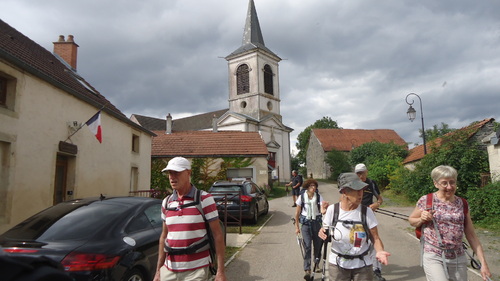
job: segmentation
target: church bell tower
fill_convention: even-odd
[[[249,0],[248,9],[244,31],[242,43],[240,47],[225,58],[228,62],[229,80],[229,110],[233,112],[245,115],[253,118],[258,121],[262,120],[266,116],[273,115],[281,121],[280,108],[279,75],[278,63],[281,59],[265,46],[253,0]]]

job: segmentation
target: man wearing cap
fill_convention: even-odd
[[[340,202],[329,206],[323,220],[323,226],[318,235],[323,239],[327,239],[326,230],[328,230],[332,237],[331,252],[329,256],[329,280],[372,280],[373,276],[372,266],[371,251],[376,250],[376,257],[382,264],[387,265],[390,254],[384,250],[383,244],[378,234],[377,224],[378,224],[372,209],[361,205],[363,195],[363,191],[367,184],[361,181],[355,173],[344,173],[339,175],[338,182],[339,190],[341,194]]]
[[[369,207],[374,211],[380,207],[383,202],[383,199],[381,195],[378,187],[375,181],[367,177],[368,171],[366,165],[362,163],[360,163],[355,166],[355,172],[362,181],[369,185],[364,189],[363,194],[362,205]],[[386,279],[382,276],[381,265],[373,254],[373,267],[374,275],[377,281],[385,281]],[[377,200],[374,204],[373,200],[374,196]]]
[[[191,169],[190,161],[182,157],[175,157],[169,161],[166,167],[162,172],[167,172],[173,193],[169,199],[165,198],[162,207],[163,230],[159,240],[159,247],[157,269],[154,281],[186,280],[209,280],[209,267],[211,263],[209,250],[202,250],[187,254],[182,253],[168,254],[166,245],[175,250],[186,248],[205,238],[207,231],[203,217],[194,203],[185,207],[181,207],[195,201],[196,188],[190,183]],[[200,199],[204,214],[214,238],[217,262],[217,273],[215,277],[215,281],[226,281],[224,262],[225,245],[222,231],[218,219],[218,214],[214,198],[208,193],[202,190]]]

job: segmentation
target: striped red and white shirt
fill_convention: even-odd
[[[184,248],[202,239],[207,233],[204,220],[202,216],[195,205],[184,208],[178,208],[179,206],[191,203],[195,201],[195,188],[192,184],[191,191],[180,200],[179,199],[175,190],[167,207],[168,211],[164,208],[167,198],[165,198],[162,207],[162,219],[166,223],[168,230],[167,238],[166,239],[170,247],[175,248]],[[209,249],[203,252],[187,255],[168,255],[164,263],[170,271],[179,272],[193,270],[208,266],[212,261],[210,260]],[[206,218],[209,222],[218,218],[218,211],[213,197],[205,191],[201,191],[201,204]],[[175,207],[175,211],[170,209]]]

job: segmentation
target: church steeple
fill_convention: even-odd
[[[229,110],[252,118],[258,122],[272,115],[281,121],[280,108],[279,77],[278,64],[281,59],[264,45],[264,41],[253,0],[249,0],[248,9],[243,36],[242,45],[235,51],[225,58],[228,62],[229,70]]]
[[[259,22],[254,2],[253,0],[249,0],[248,8],[245,26],[243,36],[242,45],[236,50],[226,57],[226,61],[230,58],[254,49],[261,49],[267,52],[281,60],[280,58],[265,46],[264,41]]]

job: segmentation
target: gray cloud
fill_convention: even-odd
[[[304,128],[325,116],[329,116],[345,128],[392,128],[407,141],[421,143],[418,132],[421,120],[407,121],[405,96],[412,91],[422,97],[426,127],[443,122],[455,128],[466,126],[471,122],[497,116],[500,66],[500,22],[498,17],[500,5],[497,1],[387,1],[334,1],[254,0],[266,45],[283,59],[280,66],[281,111],[284,123],[294,129],[292,142]],[[220,0],[118,1],[31,1],[5,0],[0,15],[2,19],[50,51],[59,34],[73,34],[79,46],[78,72],[127,115],[134,113],[163,118],[169,112],[176,118],[228,107],[228,78],[226,56],[240,47],[248,1]],[[420,110],[417,100],[415,109]]]

